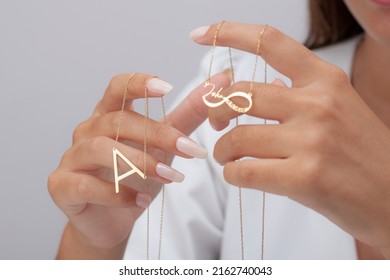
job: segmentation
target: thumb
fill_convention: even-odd
[[[202,83],[190,93],[181,104],[176,107],[166,118],[167,124],[177,129],[186,135],[190,135],[198,126],[204,122],[208,115],[208,108],[203,102],[202,96],[207,93],[207,90]],[[230,86],[231,82],[231,71],[232,70],[228,69],[214,76],[209,81],[215,85],[216,90]]]

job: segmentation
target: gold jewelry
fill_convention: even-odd
[[[160,214],[159,237],[158,248],[157,259],[159,260],[161,259],[162,245],[164,215],[165,199],[165,185],[163,185],[161,192],[161,203]],[[146,122],[149,117],[149,106],[148,89],[145,85],[145,96],[144,109],[146,118],[145,118],[144,142],[144,146],[145,156],[147,153],[146,136],[146,127],[147,123]],[[150,209],[148,206],[147,211],[147,240],[146,259],[148,260],[150,259],[149,255],[150,249]],[[165,124],[167,122],[165,104],[163,96],[161,96],[161,104],[163,115],[163,120]],[[146,162],[146,156],[143,161]],[[164,158],[164,162],[166,161]]]
[[[122,121],[124,108],[127,96],[129,85],[132,80],[137,73],[134,73],[129,76],[124,92],[121,109],[118,125],[116,133],[115,144],[113,148],[113,161],[114,169],[115,189],[116,193],[119,193],[119,182],[125,178],[135,173],[137,173],[141,178],[146,179],[146,127],[144,127],[144,168],[143,172],[139,169],[128,159],[116,148],[118,142],[121,123]],[[117,159],[118,155],[131,169],[127,172],[119,176],[118,169],[118,164]],[[145,122],[146,125],[146,119]]]
[[[128,91],[130,83],[133,79],[138,73],[134,73],[129,76],[124,92],[121,109],[115,140],[115,144],[113,148],[114,178],[115,176],[115,187],[116,193],[119,193],[119,182],[125,178],[135,173],[137,173],[142,179],[146,180],[147,178],[146,174],[147,168],[147,124],[149,117],[149,105],[148,90],[146,84],[144,90],[145,95],[144,98],[144,137],[143,150],[144,154],[143,161],[143,173],[128,159],[116,148],[119,138],[119,134],[125,105]],[[165,185],[163,185],[162,190],[161,204],[160,217],[160,226],[158,252],[158,258],[160,261],[162,242],[165,199]],[[149,259],[150,243],[150,211],[148,206],[147,211],[147,227],[146,250],[146,258]],[[125,163],[131,167],[131,170],[121,175],[118,174],[117,156],[119,156]],[[165,105],[163,97],[161,97],[161,101],[163,114],[164,123],[166,123],[166,114]]]
[[[165,199],[165,185],[163,185],[161,192],[161,203],[160,214],[159,237],[158,246],[157,259],[159,260],[161,259],[162,245],[164,215]],[[144,136],[144,161],[146,164],[146,160],[147,148],[146,141],[147,137],[146,132],[147,121],[149,118],[149,104],[148,89],[145,85],[145,96],[144,109],[145,113]],[[148,206],[147,211],[147,232],[146,259],[149,260],[150,256],[149,251],[150,253],[150,209]],[[161,100],[161,104],[163,115],[163,122],[165,123],[167,122],[165,104],[163,96],[159,99]],[[164,162],[166,161],[164,158]]]
[[[161,255],[163,228],[164,216],[165,196],[165,185],[163,185],[162,188],[161,193],[162,191],[161,200],[160,220],[160,230],[159,239],[158,254],[158,258],[156,259],[160,260],[161,259]],[[161,103],[163,115],[163,120],[166,125],[167,122],[166,113],[165,104],[163,96],[161,98]],[[166,161],[165,159],[164,162]]]
[[[238,189],[239,217],[240,217],[240,235],[241,255],[241,259],[245,260],[244,239],[243,212],[243,206],[242,189],[240,186]],[[249,93],[244,93],[242,94],[246,94],[246,98],[250,99],[250,107],[252,104],[253,86],[257,69],[258,59],[260,55],[260,50],[262,38],[267,26],[266,24],[261,30],[257,43],[256,50],[256,58]],[[218,106],[209,106],[212,107],[217,107],[226,102],[228,106],[237,112],[244,113],[251,108],[244,108],[232,106],[230,106],[228,102],[232,100],[228,99],[235,96],[244,96],[236,93],[241,93],[243,92],[236,92],[231,94],[223,99],[220,94],[221,88],[217,93],[213,92],[211,95],[224,100],[217,102]],[[266,193],[263,191],[262,200],[261,227],[262,227],[261,237],[260,252],[260,256],[262,260],[264,260],[265,220],[265,209]],[[210,65],[208,81],[206,80],[205,87],[211,85],[210,79],[212,64],[215,54],[214,49],[215,49],[218,33],[224,21],[222,21],[217,27],[214,38],[211,62]],[[235,76],[233,64],[232,51],[230,45],[228,48],[229,58],[232,74],[232,83],[235,84]],[[264,62],[264,83],[267,83],[267,64],[268,63]],[[236,126],[240,125],[239,124],[239,120],[236,116]],[[215,89],[215,85],[211,84],[213,85],[211,92]],[[267,124],[267,120],[265,119],[263,124]],[[211,94],[209,92],[206,97]],[[203,96],[203,100],[206,98]]]
[[[239,113],[245,113],[251,109],[252,105],[252,96],[253,84],[255,76],[260,48],[260,44],[262,36],[265,30],[265,26],[262,30],[258,40],[256,54],[256,58],[250,89],[248,93],[240,91],[234,92],[227,96],[223,96],[220,92],[224,89],[220,88],[216,93],[215,88],[215,84],[210,82],[211,76],[212,65],[214,60],[215,52],[216,45],[219,32],[224,22],[224,20],[218,24],[214,36],[212,53],[209,67],[208,78],[204,85],[205,88],[210,87],[209,92],[203,95],[203,102],[209,107],[213,108],[218,107],[225,103],[233,110]],[[246,99],[247,105],[244,107],[239,106],[231,100],[234,97],[240,97]],[[213,102],[208,100],[207,97],[210,96],[218,100]],[[231,48],[229,47],[230,61],[232,65]],[[234,75],[233,78],[234,81]]]
[[[206,81],[204,87],[206,88],[210,86],[212,86],[210,90],[207,94],[203,95],[203,100],[206,105],[213,108],[218,107],[225,103],[232,109],[237,112],[241,113],[245,113],[252,107],[252,103],[251,94],[243,92],[235,92],[225,97],[219,93],[224,89],[222,88],[217,92],[214,91],[215,87],[216,86],[208,81]],[[236,104],[232,101],[230,99],[234,97],[241,97],[247,100],[249,104],[245,107],[241,107]],[[209,95],[217,99],[223,99],[217,102],[211,102],[206,99]]]
[[[217,93],[215,90],[215,84],[210,82],[211,78],[211,72],[215,54],[216,44],[219,32],[224,22],[225,21],[221,21],[218,25],[214,35],[213,45],[210,63],[209,67],[208,78],[204,85],[204,88],[211,87],[208,93],[204,94],[202,98],[206,106],[213,108],[218,107],[225,103],[232,109],[237,112],[241,113],[245,113],[251,108],[252,104],[251,93],[239,92],[235,92],[226,97],[219,93],[224,89],[220,88]],[[241,107],[234,103],[234,102],[230,99],[234,97],[241,97],[245,99],[249,104],[245,107]],[[207,97],[210,96],[220,101],[213,102],[208,100]]]

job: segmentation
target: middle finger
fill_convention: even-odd
[[[98,136],[79,143],[66,152],[62,160],[62,164],[64,168],[70,171],[94,171],[103,168],[113,169],[113,148],[115,147],[119,151],[137,168],[148,177],[151,177],[159,182],[166,183],[170,181],[180,182],[185,178],[181,173],[153,157],[137,149],[126,145],[104,136]],[[118,160],[118,170],[121,172],[125,172],[129,171],[129,165],[122,160]]]
[[[299,112],[299,108],[297,100],[299,98],[299,94],[294,92],[298,89],[293,89],[278,85],[272,84],[254,83],[252,93],[252,108],[245,114],[260,118],[275,120],[283,123],[294,116]],[[226,103],[221,106],[209,109],[209,120],[213,127],[218,130],[222,130],[228,125],[230,120],[240,115],[241,114],[228,107]],[[239,92],[239,91],[248,93],[250,86],[250,82],[239,82],[222,91],[221,94],[226,97],[235,92]],[[230,100],[239,106],[245,106],[243,99],[234,97]]]
[[[99,136],[105,136],[113,139],[116,137],[118,122],[121,121],[121,129],[119,133],[119,141],[123,141],[127,140],[143,146],[146,137],[148,147],[157,148],[173,155],[178,155],[186,158],[196,156],[195,154],[185,153],[185,150],[180,151],[178,148],[178,141],[193,141],[189,139],[182,133],[178,130],[170,126],[151,119],[147,119],[145,124],[145,117],[136,112],[128,110],[121,112],[111,112],[95,118],[92,118],[78,128],[76,130],[74,134],[76,141],[81,141]],[[123,114],[121,119],[120,114]]]
[[[220,138],[217,142],[214,149],[214,157],[219,164],[224,165],[228,162],[236,160],[246,156],[265,159],[276,158],[282,159],[287,158],[291,155],[291,151],[294,149],[294,145],[293,141],[285,141],[285,139],[292,139],[288,138],[290,129],[287,129],[287,124],[282,125],[241,125],[234,128]]]

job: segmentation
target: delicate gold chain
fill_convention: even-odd
[[[114,171],[115,191],[117,193],[119,193],[119,182],[125,178],[135,173],[145,180],[147,176],[140,170],[123,154],[116,148],[119,138],[119,133],[123,116],[124,109],[127,97],[128,90],[130,82],[134,77],[138,73],[133,73],[135,74],[130,74],[124,90],[122,103],[121,110],[119,116],[118,126],[117,128],[114,146],[112,151],[113,153],[113,167]],[[131,170],[119,176],[118,167],[118,157],[122,159],[127,165],[131,167]],[[147,155],[146,146],[146,141],[144,144],[144,172],[146,171],[146,153]],[[146,120],[145,123],[146,126]]]
[[[161,204],[160,217],[160,228],[159,239],[158,256],[158,260],[162,259],[161,258],[162,239],[163,231],[164,214],[165,198],[165,185],[163,185],[162,190]],[[163,117],[164,123],[167,123],[166,112],[164,99],[165,98],[161,97],[161,102],[163,114]]]
[[[145,116],[144,119],[144,132],[143,130],[144,136],[144,156],[143,160],[144,164],[144,173],[146,177],[147,165],[146,167],[147,157],[147,122],[149,118],[149,105],[148,90],[146,85],[145,84],[144,91],[144,112]],[[146,247],[146,259],[149,260],[150,244],[150,208],[148,205],[147,210],[147,231],[146,236],[147,234]],[[147,189],[147,193],[151,192],[150,191],[148,187]]]
[[[240,228],[240,237],[241,255],[241,259],[244,260],[245,259],[244,240],[244,236],[243,215],[242,190],[242,187],[238,187],[239,212]],[[213,45],[210,64],[208,78],[208,80],[210,83],[212,66],[215,54],[215,50],[218,36],[220,30],[225,21],[221,21],[218,25],[214,35]],[[231,65],[231,74],[232,82],[234,85],[235,81],[235,74],[233,64],[232,50],[230,46],[228,48],[230,67]],[[237,117],[235,118],[236,122],[236,126],[240,125],[239,124],[239,118]],[[251,89],[252,87],[252,82],[251,84]],[[257,65],[257,60],[256,63]]]
[[[208,82],[210,82],[211,76],[212,67],[214,59],[215,53],[216,44],[218,36],[220,29],[224,22],[225,21],[221,21],[218,25],[214,35],[213,46],[211,56],[209,68],[208,77]]]
[[[241,259],[243,260],[245,259],[244,242],[244,234],[243,217],[243,209],[242,192],[242,188],[240,187],[238,187],[239,197],[239,209],[240,227],[240,234],[241,252]]]
[[[267,26],[266,24],[262,29],[260,33],[259,38],[257,42],[256,52],[256,56],[254,68],[252,78],[252,80],[250,84],[250,89],[249,93],[252,94],[254,79],[255,81],[256,72],[257,70],[258,58],[260,54],[260,52],[261,40]],[[266,71],[265,74],[266,76]]]
[[[116,148],[116,145],[118,141],[119,137],[119,133],[123,116],[123,113],[127,97],[127,96],[129,85],[132,80],[137,73],[134,73],[129,76],[126,86],[124,90],[122,102],[121,109],[119,117],[119,119],[116,133],[115,142],[114,148]]]
[[[242,190],[240,186],[238,190],[240,225],[241,256],[242,260],[246,259],[245,258],[244,243],[244,237],[243,214],[243,203]],[[253,87],[255,79],[257,69],[258,59],[261,54],[260,53],[261,41],[267,27],[265,24],[261,30],[257,43],[256,50],[256,56],[252,79],[250,83],[250,87],[248,95],[252,97],[253,91]],[[264,257],[265,223],[265,206],[266,194],[267,193],[263,192],[262,200],[261,227],[262,225],[261,238],[261,249],[260,247],[261,254],[261,258],[263,261]],[[214,36],[211,54],[211,56],[208,74],[208,82],[210,83],[212,67],[215,55],[215,51],[219,32],[221,28],[225,21],[221,21],[217,26]],[[233,64],[232,51],[230,45],[228,48],[230,65],[231,67],[232,83],[235,84],[235,74]],[[267,64],[265,61],[264,76],[264,82],[267,83]],[[239,120],[236,116],[236,126],[240,125],[239,124]],[[263,124],[267,124],[267,120],[265,119]]]
[[[149,118],[149,104],[148,91],[145,85],[145,96],[144,109],[145,113],[144,126],[144,170],[145,177],[146,175],[146,166],[147,144],[147,121]],[[165,202],[165,185],[163,185],[162,190],[161,204],[160,217],[159,236],[158,255],[158,260],[162,259],[161,258],[162,239],[163,233],[164,210]],[[150,256],[150,209],[148,206],[147,211],[147,229],[146,252],[146,259],[149,260]],[[163,118],[165,124],[166,122],[166,112],[164,99],[165,98],[161,97],[161,103],[163,114]]]
[[[241,259],[243,260],[245,259],[244,240],[244,236],[243,217],[243,212],[242,193],[242,188],[238,186],[238,190],[239,196],[238,194],[239,202],[239,209],[240,229],[240,233],[241,253]],[[235,75],[233,67],[232,51],[230,46],[229,48],[228,46],[230,64],[231,66],[231,70],[232,82],[234,85],[235,81]],[[235,119],[236,125],[237,127],[239,124],[239,119],[238,115]],[[239,161],[239,159],[236,160]]]
[[[129,77],[124,90],[122,103],[119,117],[118,126],[116,132],[115,142],[113,150],[114,152],[114,162],[115,176],[117,193],[119,190],[117,182],[125,177],[117,175],[116,157],[118,153],[127,164],[133,164],[122,154],[116,150],[116,146],[118,142],[119,138],[119,134],[123,116],[124,108],[126,103],[127,95],[130,83],[134,77],[137,73],[132,73]],[[148,90],[145,84],[144,91],[144,119],[143,138],[144,136],[143,149],[144,154],[143,157],[143,174],[137,169],[140,176],[145,180],[147,176],[147,156],[148,152],[147,143],[147,126],[149,118],[149,103]],[[165,205],[165,188],[163,185],[162,190],[162,196],[160,218],[160,232],[159,239],[158,260],[161,256],[161,249],[163,229],[164,203]],[[146,251],[146,259],[149,259],[150,245],[150,209],[148,206],[147,210],[147,216]],[[164,123],[166,123],[166,112],[165,105],[163,97],[161,97],[162,108],[164,119]],[[145,191],[146,193],[150,193],[148,186]],[[133,168],[137,168],[135,166],[131,165]]]
[[[147,124],[149,117],[149,105],[148,90],[146,86],[145,85],[145,90],[144,109],[145,116],[144,119],[144,154],[143,161],[144,167],[143,165],[145,177],[146,176],[147,170],[147,151],[148,153],[147,146]]]
[[[266,194],[263,190],[262,203],[262,214],[261,223],[262,227],[261,240],[261,260],[264,260],[264,255],[265,237],[265,212]],[[267,63],[265,63],[264,70],[264,83],[267,83]],[[267,119],[264,119],[264,125],[268,124],[267,123]],[[265,26],[262,33],[264,33],[265,29],[268,26]]]
[[[146,259],[149,260],[150,244],[150,210],[148,206],[147,211],[147,231],[146,235],[147,233],[146,248]]]
[[[266,198],[266,194],[263,190],[262,203],[262,207],[261,224],[262,228],[261,237],[261,260],[264,260],[264,248],[265,244],[264,239],[265,241],[265,206]]]
[[[235,74],[233,68],[233,61],[232,50],[230,46],[228,48],[229,55],[229,59],[231,68],[231,74],[232,82],[234,85],[235,81]]]
[[[243,261],[245,259],[244,240],[243,214],[243,204],[242,191],[241,187],[238,188],[239,198],[240,234],[241,248],[241,257]],[[255,63],[251,81],[250,86],[249,94],[252,95],[253,93],[253,86],[255,79],[257,69],[258,59],[260,52],[261,40],[264,33],[266,29],[267,25],[265,25],[262,29],[260,33],[259,38],[257,42]],[[263,198],[261,218],[261,224],[262,228],[261,237],[261,246],[260,250],[261,254],[261,259],[264,260],[264,250],[265,226],[264,228],[265,222],[265,192],[263,192]],[[233,85],[235,82],[235,74],[233,65],[233,61],[231,47],[228,47],[229,57],[232,75],[232,79]],[[264,82],[267,83],[267,64],[265,61],[264,76]],[[224,22],[222,21],[217,27],[216,36],[220,28]],[[236,116],[236,126],[240,125],[239,124],[239,120]],[[216,44],[216,38],[214,38],[213,46],[217,45]],[[265,118],[264,123],[265,121],[265,125],[267,121]]]

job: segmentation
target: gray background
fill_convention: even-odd
[[[270,24],[301,41],[306,36],[306,0],[271,0],[242,0],[238,1],[222,0],[166,0],[162,1],[144,0],[140,1],[122,0],[103,1],[91,0],[86,1],[78,0],[57,1],[51,0],[0,0],[0,126],[1,130],[0,149],[0,259],[49,259],[54,258],[64,224],[66,219],[50,199],[47,190],[47,177],[57,165],[63,152],[70,146],[73,128],[90,114],[112,76],[121,72],[142,72],[157,74],[174,85],[176,90],[167,98],[168,105],[175,98],[175,94],[195,75],[201,57],[209,48],[196,45],[188,37],[188,32],[194,28],[225,20]]]

